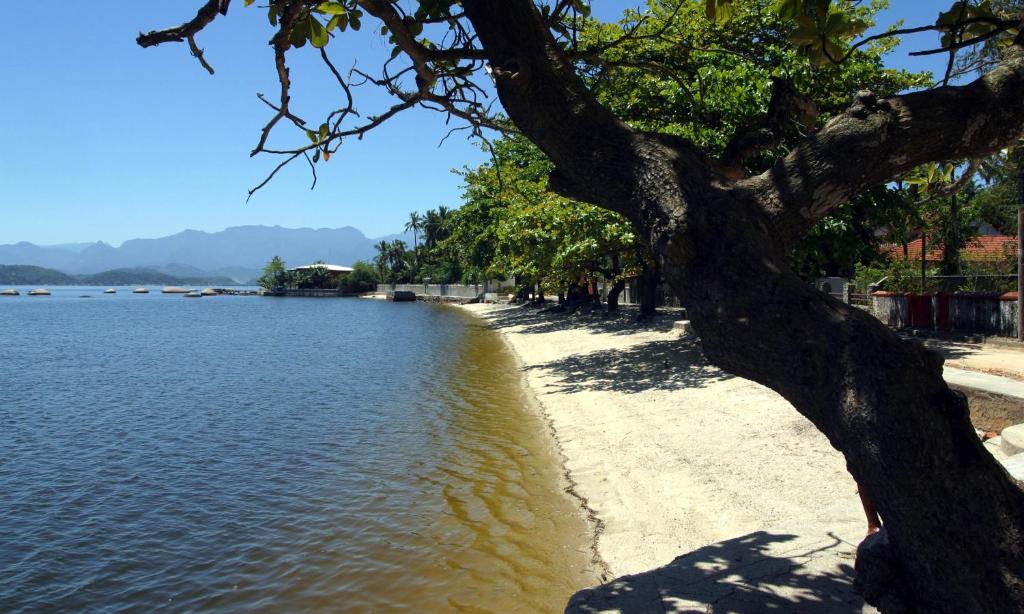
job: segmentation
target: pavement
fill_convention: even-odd
[[[941,353],[946,360],[945,367],[954,369],[979,372],[1024,382],[1024,345],[1010,340],[982,344],[934,339],[922,339],[921,341],[928,347]],[[995,380],[975,380],[979,383],[996,381]]]
[[[976,389],[995,394],[1018,398],[1024,401],[1024,381],[998,375],[994,375],[978,371],[973,371],[944,365],[943,376],[947,383],[959,386]]]

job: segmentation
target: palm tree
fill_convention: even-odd
[[[423,218],[419,213],[414,211],[409,214],[409,220],[405,225],[404,230],[407,232],[412,231],[414,235],[414,251],[418,245],[418,231],[422,226]]]
[[[440,220],[437,212],[432,209],[428,209],[421,225],[425,235],[425,246],[428,250],[431,249],[438,238],[438,233],[440,229]]]
[[[447,206],[442,205],[438,207],[437,213],[438,227],[436,240],[441,241],[448,237],[450,234],[449,226],[451,221],[450,210]]]
[[[386,275],[389,252],[391,248],[390,244],[382,240],[374,246],[379,254],[375,258],[381,283],[386,283]]]

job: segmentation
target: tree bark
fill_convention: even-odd
[[[844,454],[851,474],[871,495],[886,527],[900,578],[878,593],[887,608],[947,612],[1024,612],[1024,494],[984,449],[970,424],[965,397],[948,389],[942,377],[942,357],[915,342],[904,341],[871,316],[812,290],[787,268],[786,256],[791,246],[833,208],[867,187],[882,184],[926,161],[972,157],[996,151],[1024,133],[1024,33],[999,67],[970,85],[930,90],[883,100],[863,91],[847,112],[829,121],[765,174],[737,181],[718,175],[703,153],[681,138],[632,130],[595,102],[547,30],[530,0],[464,0],[463,5],[494,68],[497,92],[512,121],[557,165],[550,186],[561,194],[621,212],[633,222],[666,267],[667,281],[682,301],[710,360],[725,370],[766,385],[784,396]]]
[[[903,341],[873,317],[812,290],[785,267],[785,258],[769,249],[770,242],[752,225],[723,214],[723,206],[702,208],[700,218],[691,218],[691,237],[702,258],[680,259],[677,252],[666,249],[667,281],[682,299],[710,360],[730,372],[760,382],[779,392],[820,429],[845,457],[854,479],[868,487],[886,526],[902,574],[887,593],[890,607],[895,600],[917,609],[954,612],[1016,612],[1024,608],[1024,495],[982,446],[971,425],[965,399],[947,387],[941,375],[942,357],[915,342]]]
[[[608,313],[617,313],[619,310],[619,299],[621,294],[625,287],[625,280],[620,279],[608,290],[607,302],[607,306],[606,308]]]
[[[644,320],[649,319],[656,315],[657,291],[657,287],[661,280],[661,271],[656,257],[652,262],[645,264],[638,279],[638,299],[639,307],[638,320]]]

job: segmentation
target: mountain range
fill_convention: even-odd
[[[245,283],[259,276],[263,267],[274,255],[279,256],[290,266],[300,266],[320,260],[333,264],[350,265],[358,260],[371,260],[376,254],[375,245],[380,241],[400,239],[411,245],[411,233],[369,238],[353,227],[311,229],[307,228],[291,229],[278,226],[238,226],[215,232],[188,230],[161,238],[127,240],[118,248],[102,242],[42,246],[27,242],[0,245],[0,265],[31,265],[54,269],[73,275],[90,274],[113,269],[144,268],[177,277],[195,278],[212,276],[223,276]]]

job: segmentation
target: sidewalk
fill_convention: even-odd
[[[948,384],[981,390],[989,393],[1018,398],[1024,403],[1024,381],[1003,376],[947,366],[955,363],[947,362],[942,374]]]
[[[946,359],[946,367],[961,370],[973,371],[1016,380],[1024,382],[1024,346],[1015,347],[1008,342],[1007,345],[986,343],[980,344],[932,339],[919,339],[928,347],[940,352]]]

